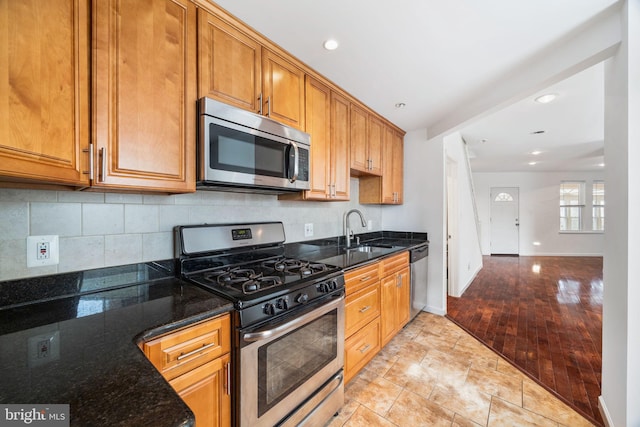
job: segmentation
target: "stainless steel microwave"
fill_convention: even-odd
[[[263,116],[228,105],[209,98],[200,98],[199,104],[198,176],[197,189],[207,189],[278,194],[309,189],[310,135]]]

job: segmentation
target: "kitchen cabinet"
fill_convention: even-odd
[[[409,252],[403,252],[403,253],[393,256],[381,261],[381,280],[380,284],[381,304],[382,309],[380,316],[381,343],[384,347],[410,320],[410,283]]]
[[[345,355],[344,359],[345,367],[344,372],[346,384],[381,350],[380,333],[380,323],[381,303],[380,294],[379,263],[377,262],[345,272]]]
[[[33,183],[56,184],[73,187],[89,186],[89,89],[90,6],[88,0],[53,0],[45,1],[0,1],[0,16],[3,22],[0,31],[2,39],[0,53],[0,91],[2,98],[0,105],[0,181],[19,183]]]
[[[305,97],[306,132],[311,135],[310,176],[310,190],[302,192],[282,195],[278,198],[286,200],[313,200],[326,201],[349,200],[350,187],[349,164],[349,102],[343,97],[331,91],[330,88],[317,80],[307,76],[306,80]]]
[[[382,175],[382,151],[383,129],[384,125],[382,121],[368,111],[353,102],[350,107],[351,111],[350,129],[351,135],[351,157],[350,162],[351,174],[356,176],[367,175]]]
[[[305,124],[305,73],[300,67],[257,41],[261,37],[248,29],[235,26],[202,8],[198,12],[199,26],[198,30],[199,50],[198,58],[199,78],[199,97],[210,97],[252,112],[265,115],[279,122],[304,130]]]
[[[188,0],[138,0],[109,1],[93,0],[93,160],[94,168],[93,189],[107,190],[112,189],[177,193],[195,191],[196,89],[196,5]]]
[[[275,120],[301,130],[305,130],[305,74],[300,68],[268,49],[263,48],[262,59],[262,86],[263,90],[262,97],[263,106],[262,113]]]
[[[257,41],[240,30],[202,8],[198,12],[198,41],[199,97],[209,97],[252,112],[257,113],[261,110],[260,97],[262,84],[261,80],[262,72],[262,45]]]
[[[149,360],[183,399],[193,412],[198,426],[231,426],[231,375],[230,352],[230,316],[225,314],[161,336],[143,344],[142,349]]]
[[[360,178],[360,203],[365,204],[390,204],[395,205],[403,203],[403,164],[404,160],[403,145],[403,135],[389,126],[385,126],[384,133],[383,157],[382,162],[382,176],[378,177],[368,176],[364,176]]]

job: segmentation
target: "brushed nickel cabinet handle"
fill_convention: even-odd
[[[366,276],[366,277],[360,279],[361,282],[369,280],[373,277],[370,276]]]
[[[371,307],[369,304],[368,306],[362,307],[359,311],[360,313],[364,313],[370,309],[371,309]]]
[[[370,348],[371,348],[371,345],[367,343],[363,347],[358,350],[360,353],[364,353],[365,352]]]
[[[259,105],[259,109],[258,112],[261,116],[263,113],[263,96],[261,92],[258,98]]]
[[[203,346],[187,353],[181,353],[177,358],[178,361],[183,360],[181,359],[187,358],[202,351],[217,345],[218,344],[214,342],[214,343],[207,344],[203,344]]]

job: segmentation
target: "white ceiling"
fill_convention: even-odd
[[[476,97],[483,96],[512,70],[568,35],[613,4],[616,0],[400,0],[393,1],[367,0],[217,0],[215,2],[331,80],[379,113],[407,131],[427,128],[442,121]],[[602,65],[560,83],[549,89],[561,95],[553,104],[542,105],[524,100],[466,126],[461,131],[475,157],[472,161],[472,169],[485,171],[530,170],[528,151],[542,150],[535,170],[580,170],[601,168],[603,131],[603,88]],[[331,52],[323,49],[322,44],[328,38],[337,38],[341,47]],[[407,105],[402,110],[394,107],[399,101]],[[546,130],[542,135],[529,135],[535,130]]]

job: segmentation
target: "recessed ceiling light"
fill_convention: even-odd
[[[338,45],[339,45],[337,40],[333,39],[329,39],[324,42],[323,47],[328,50],[333,50],[337,49]]]
[[[532,151],[531,154],[535,156],[539,155],[540,153],[541,155],[541,151],[535,150],[537,151]]]
[[[528,163],[530,166],[536,165],[538,163],[534,161],[532,161]]]
[[[406,107],[406,104],[401,102],[397,103],[395,105],[396,108],[401,109]]]
[[[601,163],[597,166],[604,167],[605,165],[605,163]]]
[[[552,102],[556,99],[558,95],[554,93],[548,93],[550,94],[546,94],[536,97],[534,101],[539,103],[546,104]]]

